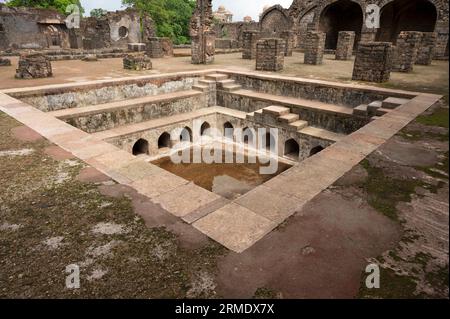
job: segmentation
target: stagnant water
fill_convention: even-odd
[[[245,163],[240,164],[236,163],[231,164],[221,163],[205,164],[207,163],[186,163],[174,164],[169,156],[153,161],[152,163],[176,175],[193,182],[197,185],[205,189],[228,199],[235,199],[283,172],[291,167],[291,165],[281,162],[278,163],[278,170],[275,174],[269,175],[260,175],[260,166],[267,166],[268,164],[262,164],[257,160],[255,164],[248,163],[248,157],[245,155]],[[192,155],[193,150],[191,150],[191,159]],[[225,154],[222,158],[225,159]]]

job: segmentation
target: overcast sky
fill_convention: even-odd
[[[263,7],[267,5],[270,6],[276,4],[281,4],[283,7],[288,8],[294,0],[213,0],[214,11],[218,6],[223,5],[230,11],[234,14],[233,19],[235,21],[241,21],[243,17],[249,15],[255,20],[259,20],[259,15],[262,11]],[[121,0],[80,0],[87,14],[93,9],[96,8],[101,8],[105,9],[109,11],[113,11],[121,9]]]

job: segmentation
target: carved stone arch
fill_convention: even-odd
[[[261,37],[280,37],[282,32],[285,31],[292,30],[293,22],[286,9],[279,5],[274,5],[266,10],[262,15],[260,21],[260,25]]]

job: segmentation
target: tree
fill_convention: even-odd
[[[196,0],[122,0],[122,3],[126,6],[131,7],[140,12],[141,16],[148,14],[155,21],[158,36],[171,38],[175,44],[183,44],[189,42],[189,25],[191,16],[196,4]]]
[[[69,5],[74,4],[80,8],[80,12],[84,14],[84,10],[81,4],[80,0],[9,0],[5,3],[11,7],[31,7],[49,9],[53,9],[58,11],[61,13],[66,14],[66,9]]]
[[[101,9],[102,8],[99,8],[91,10],[90,15],[91,17],[100,18],[103,16],[105,16],[107,14],[107,10]]]

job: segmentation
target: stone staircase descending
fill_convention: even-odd
[[[229,76],[225,74],[213,73],[215,74],[207,74],[204,78],[199,80],[197,85],[194,85],[192,89],[205,92],[215,87],[216,89],[228,92],[232,92],[240,90],[242,88],[241,85],[237,84],[235,80],[229,79]]]
[[[290,131],[298,132],[305,128],[309,125],[308,122],[300,119],[298,114],[291,113],[290,108],[286,107],[273,105],[256,111],[252,113],[247,114],[247,120],[262,124],[271,126],[282,127]]]
[[[375,101],[369,104],[363,104],[358,106],[353,109],[353,115],[360,117],[368,117],[372,119],[375,119],[384,115],[390,112],[397,107],[406,103],[410,101],[409,99],[406,99],[390,97],[382,101]]]

